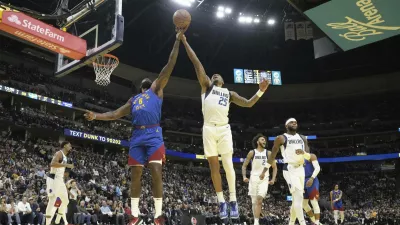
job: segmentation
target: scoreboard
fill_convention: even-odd
[[[281,75],[280,71],[259,70],[243,69],[236,69],[235,67],[234,72],[234,83],[253,84],[259,84],[261,80],[266,79],[270,81],[271,85],[282,85]]]

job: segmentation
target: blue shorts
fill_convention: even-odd
[[[134,130],[132,136],[130,140],[130,145],[128,163],[129,166],[141,165],[145,165],[150,161],[155,161],[162,160],[162,162],[165,162],[165,148],[162,133],[161,127],[151,127],[153,128],[140,129]]]
[[[308,199],[312,200],[314,199],[318,200],[319,198],[319,181],[317,177],[316,177],[313,182],[312,186],[310,187],[306,187],[306,182],[311,178],[306,178],[305,181],[305,186],[304,199]]]
[[[342,201],[338,201],[338,202],[333,203],[333,210],[344,211],[343,202]]]

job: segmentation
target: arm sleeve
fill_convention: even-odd
[[[320,170],[320,166],[317,160],[313,160],[315,161],[312,161],[312,164],[314,168],[314,171],[312,175],[313,178],[317,177],[317,176],[319,173],[321,169]]]

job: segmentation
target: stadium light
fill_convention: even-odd
[[[246,23],[252,23],[253,19],[252,17],[247,17],[246,19]]]
[[[266,22],[270,25],[274,25],[275,24],[275,20],[274,19],[270,19]]]
[[[196,0],[173,0],[174,2],[178,4],[183,6],[190,7],[192,6],[192,3]]]
[[[223,6],[219,6],[218,8],[218,12],[219,11],[223,12],[225,9]]]
[[[255,18],[254,21],[254,23],[260,23],[260,19],[259,18]]]
[[[238,20],[240,23],[245,23],[246,21],[246,17],[240,16]]]
[[[226,14],[230,14],[232,11],[232,9],[230,8],[225,8],[225,12]]]
[[[219,10],[216,14],[218,18],[223,18],[225,16],[224,12],[220,11]]]

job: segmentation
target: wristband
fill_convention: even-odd
[[[269,169],[271,166],[271,164],[267,163],[266,164],[265,168]]]
[[[96,113],[94,113],[94,117],[93,119],[94,121],[97,117]]]
[[[263,97],[261,96],[265,93],[263,91],[259,90],[258,90],[256,94],[258,97]]]

